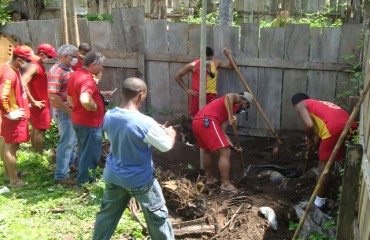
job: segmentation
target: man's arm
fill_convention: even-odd
[[[22,80],[25,87],[25,90],[30,103],[32,103],[30,104],[39,108],[44,108],[45,106],[45,101],[43,100],[39,101],[35,100],[31,93],[29,89],[29,84],[33,77],[38,73],[38,69],[36,64],[31,64],[27,69],[25,73],[22,76]]]
[[[83,107],[88,111],[96,111],[98,108],[97,104],[96,104],[91,95],[85,92],[80,94],[80,102]]]
[[[230,125],[236,124],[236,118],[233,114],[233,105],[235,104],[239,97],[237,94],[233,93],[228,93],[230,94],[226,94],[225,97],[224,103],[227,111]]]
[[[186,65],[176,73],[175,78],[175,79],[182,89],[183,88],[187,93],[188,94],[194,96],[198,96],[199,93],[189,88],[188,87],[184,82],[182,78],[184,76],[190,72],[196,71],[195,70],[195,63],[193,62]]]
[[[60,97],[60,96],[54,93],[49,93],[49,98],[53,105],[55,106],[59,109],[69,114],[71,113],[71,109],[66,105],[64,103]]]
[[[304,126],[304,130],[306,134],[308,140],[314,142],[315,132],[314,127],[314,123],[312,119],[304,101],[300,101],[295,107],[301,119]]]
[[[172,126],[165,128],[164,127],[159,125],[160,124],[156,124],[152,126],[144,140],[144,142],[145,142],[153,146],[162,152],[164,152],[168,151],[173,148],[175,142],[176,132],[173,128]]]
[[[216,60],[215,60],[217,65],[216,68],[230,69],[234,69],[233,68],[230,62],[226,62],[228,63],[222,61]],[[228,48],[224,48],[223,51],[226,54],[231,54],[231,52]]]

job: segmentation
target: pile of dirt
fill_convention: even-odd
[[[204,172],[200,168],[199,149],[196,145],[179,138],[172,150],[166,153],[155,151],[153,155],[155,164],[159,170],[158,174],[170,212],[177,239],[290,239],[293,234],[289,229],[289,221],[298,222],[293,206],[304,200],[308,200],[315,186],[316,175],[312,170],[303,175],[304,163],[303,159],[304,151],[304,134],[300,132],[284,132],[281,136],[284,143],[280,157],[273,157],[272,148],[276,143],[275,139],[267,138],[239,136],[243,150],[243,156],[247,172],[245,177],[237,152],[233,152],[231,159],[231,179],[240,190],[238,194],[223,193],[219,188],[220,182],[210,185],[205,184]],[[273,229],[268,221],[259,211],[261,207],[269,207],[275,212],[277,223],[277,230]],[[214,170],[217,177],[217,154],[214,158]]]

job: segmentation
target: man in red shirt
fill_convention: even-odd
[[[78,60],[76,64],[72,66],[73,71],[76,71],[82,68],[83,66],[83,60],[87,53],[91,51],[91,48],[89,44],[87,43],[81,43],[78,48],[79,52],[79,54],[77,60]]]
[[[348,113],[334,103],[310,99],[309,96],[304,93],[298,93],[292,96],[292,104],[298,113],[303,123],[306,136],[306,142],[308,149],[305,155],[306,161],[310,160],[314,149],[319,145],[319,162],[318,166],[319,170],[319,177],[321,176],[340,136],[349,118]],[[333,179],[329,175],[325,175],[323,182],[318,190],[314,205],[320,208],[324,206],[326,202],[329,187]],[[337,161],[343,159],[345,153],[344,142],[334,158]],[[352,121],[351,128],[352,130],[356,129],[356,123]]]
[[[177,82],[186,92],[189,96],[189,115],[191,119],[194,118],[195,114],[199,111],[199,98],[200,76],[200,58],[186,65],[176,73],[175,78]],[[211,102],[216,99],[217,91],[216,89],[218,73],[218,68],[233,69],[230,63],[226,63],[218,60],[214,58],[214,53],[212,48],[208,47],[206,49],[206,102],[207,104]],[[182,78],[184,76],[192,71],[192,82],[191,89],[185,84]],[[225,48],[224,51],[230,53],[229,49]]]
[[[4,64],[2,67],[0,75],[0,93],[1,99],[0,103],[1,117],[1,134],[5,140],[4,157],[5,175],[10,179],[10,187],[22,187],[26,185],[22,180],[20,180],[16,170],[16,152],[19,148],[19,144],[29,140],[28,122],[29,114],[29,109],[27,96],[22,83],[19,68],[27,68],[31,61],[38,61],[41,57],[36,56],[30,47],[26,46],[18,46],[13,51],[13,55],[11,61]]]
[[[231,182],[229,176],[230,168],[231,142],[225,131],[228,122],[231,124],[235,124],[236,120],[234,113],[238,113],[249,108],[251,101],[252,103],[253,98],[251,94],[247,92],[243,92],[239,94],[230,93],[223,96],[208,104],[200,110],[195,116],[192,123],[192,127],[194,135],[200,148],[203,153],[203,161],[207,179],[207,184],[215,181],[212,170],[212,152],[217,151],[219,155],[218,166],[221,177],[221,184],[220,189],[231,192],[236,193],[237,189]],[[240,152],[243,150],[241,149],[232,148]]]
[[[22,79],[28,96],[28,99],[31,105],[30,110],[30,122],[32,126],[31,137],[31,142],[36,152],[42,154],[43,152],[43,136],[46,130],[50,128],[50,106],[48,97],[47,82],[47,74],[44,67],[43,63],[48,59],[52,59],[58,56],[53,46],[49,44],[42,44],[37,47],[37,55],[41,58],[37,61],[33,61],[31,65],[27,68],[26,72],[22,75]]]
[[[68,96],[67,96],[69,103],[73,106],[71,116],[72,123],[77,136],[79,149],[78,160],[78,168],[77,183],[80,187],[83,183],[96,181],[94,177],[89,175],[89,169],[95,171],[98,165],[100,160],[102,141],[102,128],[104,115],[105,111],[104,106],[103,99],[95,82],[93,75],[100,73],[103,68],[102,64],[104,60],[104,56],[98,52],[89,52],[84,59],[84,65],[82,68],[71,74],[68,84],[67,92]]]

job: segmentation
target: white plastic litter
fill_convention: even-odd
[[[277,230],[277,224],[276,215],[273,209],[269,207],[261,207],[259,210],[269,222],[270,226],[275,230]]]
[[[10,192],[10,189],[6,187],[4,187],[0,189],[0,194],[6,193]]]

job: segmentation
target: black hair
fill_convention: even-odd
[[[211,47],[206,47],[206,56],[208,57],[212,57],[214,55],[214,51],[213,50]]]
[[[300,102],[307,99],[311,99],[310,98],[307,94],[303,93],[298,93],[294,94],[291,100],[292,101],[292,105],[294,106]]]
[[[88,52],[83,60],[83,66],[87,67],[94,62],[96,62],[101,65],[104,60],[104,56],[99,52],[89,51],[91,52]]]
[[[81,50],[86,52],[87,53],[91,51],[91,48],[89,44],[87,43],[81,43],[78,48],[80,52]]]

